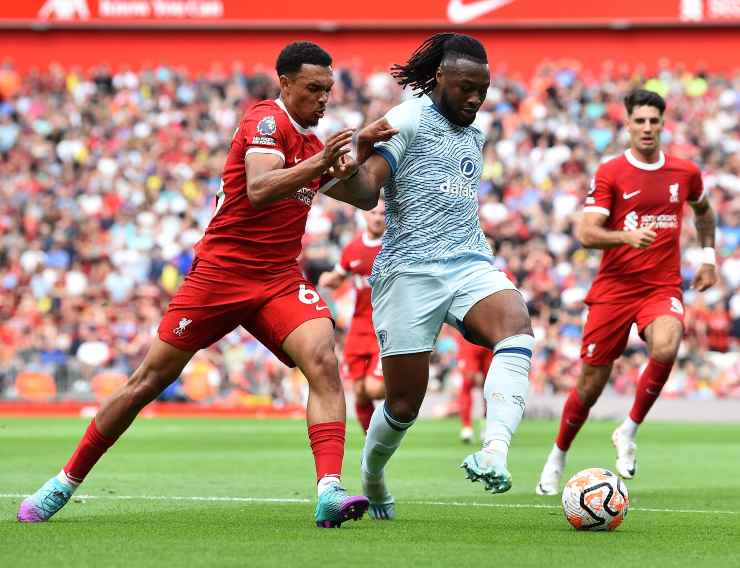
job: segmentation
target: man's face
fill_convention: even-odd
[[[461,126],[468,126],[474,122],[478,110],[485,100],[490,81],[490,75],[488,65],[475,62],[465,58],[459,57],[457,58],[444,60],[437,72],[437,85],[436,89],[440,89],[440,104],[442,113],[452,122]]]
[[[331,67],[309,64],[303,64],[296,73],[280,76],[281,96],[291,116],[303,127],[309,127],[316,126],[324,113],[330,92],[334,84]]]
[[[657,151],[660,145],[660,137],[663,126],[663,119],[658,108],[647,105],[634,107],[631,114],[627,118],[626,124],[630,138],[631,146],[640,152],[646,154],[650,154]]]
[[[385,231],[386,227],[385,220],[385,202],[381,199],[375,208],[364,213],[365,220],[368,232],[372,238],[376,239],[381,237]]]

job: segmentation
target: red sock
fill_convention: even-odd
[[[459,413],[462,424],[462,426],[467,428],[472,427],[472,390],[475,385],[474,381],[468,377],[464,377],[461,384],[458,401],[459,407]]]
[[[355,402],[355,410],[357,418],[365,433],[367,433],[370,423],[375,407],[372,401],[369,401],[363,404]]]
[[[630,414],[630,419],[637,423],[642,423],[645,417],[654,403],[657,399],[672,369],[673,363],[662,363],[650,357],[647,366],[640,377],[638,383],[634,402]]]
[[[561,451],[568,451],[572,442],[588,417],[590,409],[581,400],[575,388],[570,393],[568,398],[564,406],[561,418],[560,429],[556,440],[556,444]]]
[[[308,433],[312,450],[314,455],[317,481],[328,475],[340,477],[344,453],[345,435],[346,428],[343,422],[336,421],[314,424],[308,427]]]
[[[116,440],[116,438],[109,438],[102,435],[97,428],[95,423],[95,419],[93,419],[86,430],[74,453],[63,469],[65,473],[70,479],[79,483],[82,482],[88,473],[107,450]]]

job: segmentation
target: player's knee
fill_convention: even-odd
[[[149,369],[147,370],[138,370],[130,379],[124,388],[124,392],[130,406],[136,408],[142,408],[155,399],[163,390],[162,384],[163,380],[155,371]]]
[[[393,400],[387,399],[386,403],[390,412],[395,419],[401,422],[412,422],[418,415],[420,404],[417,404],[413,401],[402,399],[397,399]]]
[[[672,363],[676,358],[680,344],[680,339],[671,341],[671,338],[665,338],[657,341],[653,344],[650,355],[654,359],[662,363]]]
[[[338,361],[334,352],[333,348],[323,345],[313,349],[306,366],[305,372],[310,382],[318,388],[334,390],[342,390],[342,387],[338,372]]]

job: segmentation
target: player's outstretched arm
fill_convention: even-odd
[[[347,159],[333,168],[332,173],[341,180],[325,193],[333,198],[350,204],[364,210],[371,210],[377,205],[381,188],[390,175],[390,168],[386,160],[379,155],[373,153],[364,164],[360,165],[354,160]]]
[[[347,276],[347,274],[341,274],[335,270],[324,272],[319,276],[318,285],[321,287],[327,288],[332,290],[336,290],[343,283]]]
[[[290,168],[283,168],[283,159],[278,155],[257,153],[248,155],[246,159],[247,193],[251,204],[258,209],[264,208],[273,202],[291,195],[299,189],[319,177],[343,156],[350,151],[349,145],[351,141],[353,133],[351,129],[345,129],[335,134],[327,140],[324,150],[304,161]]]
[[[716,221],[715,214],[708,200],[705,196],[701,201],[694,203],[689,202],[695,214],[695,223],[700,243],[703,248],[704,259],[702,264],[696,274],[691,287],[699,291],[703,291],[711,287],[717,283],[718,279],[716,264],[715,243]]]
[[[601,249],[606,249],[627,244],[633,248],[644,249],[651,245],[658,234],[653,230],[653,224],[631,231],[616,231],[607,229],[603,226],[607,220],[607,216],[600,213],[588,213],[583,215],[576,229],[576,236],[584,248]]]

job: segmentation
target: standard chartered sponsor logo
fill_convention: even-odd
[[[447,178],[440,186],[441,191],[450,195],[455,196],[472,199],[477,199],[477,186],[469,181],[458,178]]]
[[[677,214],[645,215],[639,216],[636,212],[632,211],[625,216],[623,231],[630,231],[635,230],[639,227],[645,227],[651,225],[656,229],[674,229],[679,227],[678,218]]]

